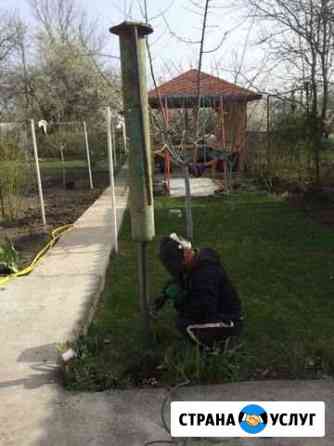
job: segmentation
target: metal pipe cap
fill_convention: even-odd
[[[112,27],[108,30],[112,33],[118,35],[125,35],[130,33],[133,29],[137,28],[138,36],[141,37],[153,33],[153,27],[150,25],[145,23],[139,22],[135,22],[125,21],[120,24]]]

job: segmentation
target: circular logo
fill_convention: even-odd
[[[240,426],[246,433],[253,434],[257,434],[264,430],[267,424],[268,420],[268,416],[266,412],[262,407],[258,405],[252,404],[253,405],[248,405],[242,409],[239,415],[239,422]]]

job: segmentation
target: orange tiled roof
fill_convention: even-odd
[[[240,100],[241,99],[249,100],[260,99],[262,96],[252,91],[241,87],[214,76],[201,72],[201,84],[200,92],[202,97],[215,97],[220,96],[233,97]],[[163,97],[197,97],[197,82],[198,70],[192,69],[163,84],[158,87],[160,95]],[[155,88],[149,92],[149,98],[156,98],[158,94]]]

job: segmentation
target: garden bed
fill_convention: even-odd
[[[112,259],[104,292],[95,318],[87,334],[74,346],[79,356],[64,368],[64,385],[70,389],[98,391],[118,387],[171,385],[188,379],[195,383],[222,383],[247,380],[319,378],[334,374],[334,327],[332,318],[334,303],[332,298],[334,279],[334,238],[331,230],[313,220],[302,208],[289,206],[288,201],[266,194],[238,192],[227,197],[198,198],[193,200],[193,213],[195,225],[195,244],[200,247],[209,246],[218,250],[231,277],[240,293],[246,318],[245,328],[238,349],[218,356],[201,354],[197,349],[181,338],[174,328],[175,313],[172,307],[164,309],[159,320],[152,322],[152,334],[150,342],[144,339],[139,311],[136,268],[136,246],[130,239],[129,215],[125,218],[120,237],[120,254]],[[183,199],[158,198],[155,203],[156,207],[157,239],[149,245],[151,297],[156,297],[167,276],[157,258],[158,241],[161,236],[173,232],[184,233],[184,221],[168,211],[172,208],[183,209]]]
[[[61,175],[57,166],[53,167],[53,171],[47,168],[41,173],[45,173],[43,178],[45,209],[47,224],[45,228],[42,223],[41,212],[37,192],[27,194],[21,200],[21,206],[17,216],[13,221],[5,221],[0,219],[0,245],[6,243],[7,239],[13,244],[19,255],[18,266],[21,267],[25,266],[31,262],[33,258],[49,238],[49,233],[54,229],[63,225],[74,223],[82,214],[99,196],[109,183],[109,176],[108,172],[98,172],[94,174],[95,187],[93,190],[89,189],[88,177],[86,168],[76,168],[68,169],[68,178],[74,182],[74,190],[65,189],[61,184]]]

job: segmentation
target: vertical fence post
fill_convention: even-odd
[[[94,185],[93,182],[91,165],[90,152],[89,145],[87,128],[86,121],[84,121],[83,124],[85,140],[86,155],[87,159],[88,169],[89,175],[90,189],[94,189]]]
[[[64,147],[63,143],[61,143],[59,148],[60,154],[61,163],[62,169],[62,181],[64,189],[66,189],[66,182],[67,184],[66,175],[65,159],[64,156]]]
[[[111,127],[112,139],[112,143],[114,155],[114,169],[117,173],[118,162],[117,157],[117,146],[116,142],[115,129],[114,124],[111,120]]]
[[[267,153],[266,160],[267,170],[270,176],[271,172],[271,125],[270,106],[271,106],[270,101],[271,96],[269,93],[267,96],[267,145]]]
[[[42,221],[44,226],[46,226],[45,206],[41,178],[39,162],[38,151],[36,136],[35,129],[35,124],[33,119],[31,119],[31,129],[33,144],[34,155],[36,171],[37,176],[37,180],[39,195],[41,209]]]
[[[108,153],[109,168],[110,180],[111,196],[112,202],[112,221],[114,244],[114,251],[118,254],[118,236],[117,217],[117,213],[115,191],[114,169],[113,156],[112,138],[111,125],[111,112],[110,107],[107,107],[107,131]]]

